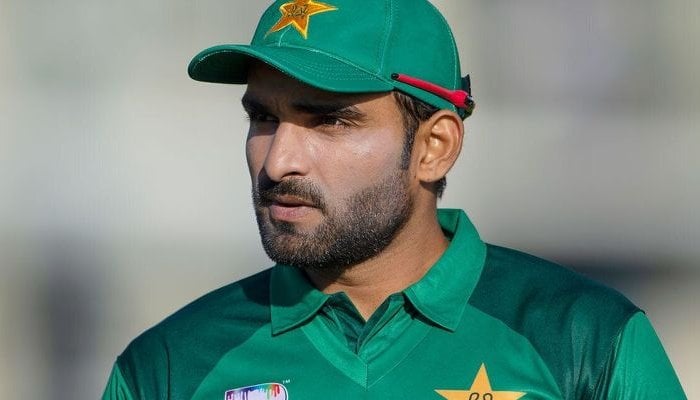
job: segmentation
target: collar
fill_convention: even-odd
[[[270,281],[270,295],[271,323],[273,335],[279,334],[294,328],[313,317],[321,308],[330,296],[320,291],[313,286],[302,271],[298,268],[279,264],[272,269]]]
[[[460,321],[468,299],[476,284],[484,264],[486,247],[464,211],[456,209],[439,209],[438,220],[443,230],[451,240],[449,246],[440,258],[420,280],[403,291],[405,295],[419,313],[432,322],[453,332]],[[272,333],[278,334],[297,327],[313,317],[323,306],[330,296],[315,288],[299,268],[283,265],[276,265],[272,270],[270,284],[271,317]]]
[[[419,281],[404,290],[406,296],[420,313],[434,323],[451,331],[455,331],[460,321],[468,300],[478,280],[485,261],[486,251],[486,246],[464,211],[456,209],[439,209],[438,214],[438,220],[443,230],[451,240],[450,245],[439,259]]]

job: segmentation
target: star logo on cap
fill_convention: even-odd
[[[444,398],[450,400],[516,400],[524,396],[527,393],[508,391],[494,391],[491,386],[485,365],[481,364],[480,368],[469,390],[436,390],[437,393]]]
[[[338,10],[337,8],[331,5],[311,0],[295,0],[281,5],[279,9],[282,15],[278,22],[269,30],[268,34],[278,31],[290,25],[292,26],[306,39],[308,35],[308,28],[310,17],[313,15],[325,12]]]

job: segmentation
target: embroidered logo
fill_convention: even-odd
[[[527,393],[508,391],[496,391],[492,389],[486,369],[485,365],[482,363],[478,372],[469,390],[436,390],[437,393],[444,398],[450,400],[516,400],[524,396]]]
[[[288,395],[286,387],[284,385],[277,383],[266,383],[262,384],[234,389],[226,391],[224,396],[224,400],[288,400]]]
[[[281,5],[279,9],[282,15],[279,20],[268,32],[268,34],[278,31],[290,25],[292,26],[306,39],[308,35],[309,18],[313,15],[325,12],[338,10],[337,8],[331,5],[311,0],[295,0]]]

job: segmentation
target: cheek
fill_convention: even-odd
[[[398,166],[403,147],[403,141],[399,134],[391,129],[372,131],[368,140],[363,141],[356,146],[353,150],[353,157],[360,162],[356,164],[362,168],[374,173],[381,174],[388,169],[394,169]]]
[[[246,142],[246,159],[250,175],[254,179],[260,172],[262,170],[269,146],[270,137],[258,135],[260,136],[253,136],[248,138]]]
[[[326,169],[330,171],[337,171],[337,178],[347,182],[357,181],[366,184],[384,177],[389,172],[396,171],[400,166],[401,156],[403,149],[403,138],[396,132],[387,128],[387,130],[374,130],[336,148],[332,155],[326,162],[330,164]]]

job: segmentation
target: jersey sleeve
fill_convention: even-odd
[[[625,326],[613,357],[612,372],[607,391],[606,399],[616,400],[669,399],[667,400],[688,399],[684,393],[677,376],[649,320],[641,311],[632,316]]]
[[[117,364],[115,362],[106,387],[101,400],[135,400],[131,393]]]

